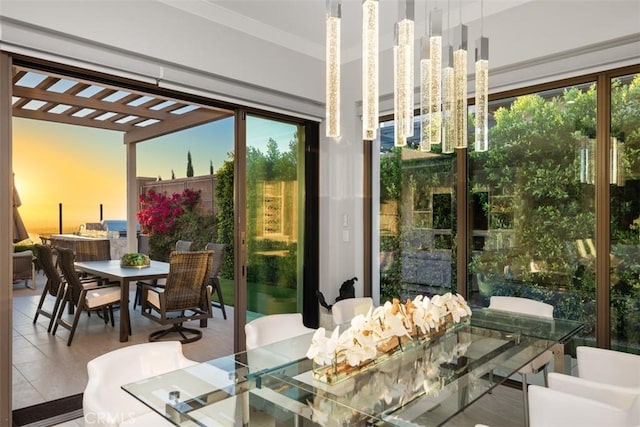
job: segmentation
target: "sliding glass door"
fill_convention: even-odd
[[[248,115],[246,122],[246,188],[247,308],[247,322],[260,315],[291,312],[301,312],[304,232],[304,126],[252,115]]]

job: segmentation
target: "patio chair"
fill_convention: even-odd
[[[18,252],[13,252],[13,283],[17,283],[24,280],[25,286],[32,289],[36,290],[35,281],[35,266],[33,260],[33,252],[29,250]]]
[[[51,332],[62,298],[64,286],[61,285],[63,281],[60,271],[56,268],[53,253],[53,248],[47,245],[35,244],[36,255],[40,266],[44,272],[46,277],[46,281],[39,301],[33,321],[33,325],[37,322],[38,316],[42,315],[50,319],[47,331]],[[48,294],[55,298],[53,307],[50,311],[42,307]]]
[[[221,309],[224,319],[227,319],[226,311],[218,276],[224,261],[226,246],[226,244],[214,243],[210,242],[205,246],[204,250],[212,250],[214,253],[209,285],[213,288],[212,292],[215,291],[219,302],[212,301],[213,306]]]
[[[75,256],[73,250],[66,248],[57,248],[59,264],[65,280],[64,290],[62,298],[62,305],[58,311],[52,333],[55,336],[58,326],[62,326],[70,331],[67,345],[70,346],[76,330],[79,318],[83,311],[102,311],[105,324],[111,319],[111,325],[114,326],[113,309],[113,305],[120,302],[120,287],[111,285],[102,285],[97,281],[91,281],[83,282],[80,278],[74,267],[74,260]],[[62,318],[67,303],[75,306],[75,314],[71,323]]]
[[[193,242],[191,241],[181,240],[177,240],[175,246],[175,250],[179,252],[185,252],[190,251],[192,250]]]
[[[203,251],[183,252],[173,251],[170,256],[170,269],[164,288],[159,288],[150,284],[143,284],[141,294],[141,314],[163,325],[172,325],[172,327],[154,332],[149,335],[149,341],[157,341],[169,334],[176,333],[182,337],[181,342],[186,343],[193,342],[200,339],[202,335],[201,330],[183,327],[183,322],[212,318],[211,293],[211,287],[206,283],[210,275],[213,256],[213,251]]]
[[[74,242],[75,260],[78,261],[106,261],[111,259],[110,241],[107,239],[97,239],[95,240],[79,240]],[[93,276],[88,275],[82,272],[81,277],[85,280],[89,279],[98,280],[104,280],[105,285],[109,281]]]
[[[123,385],[197,364],[183,355],[181,343],[175,342],[159,342],[133,345],[117,349],[106,353],[93,359],[87,363],[88,382],[83,394],[84,425],[99,425],[105,427],[114,427],[119,425],[150,426],[173,425],[120,387]]]
[[[75,251],[76,261],[102,261],[111,259],[110,246],[110,241],[107,239],[97,239],[93,240],[79,240],[75,242]]]
[[[155,280],[147,281],[143,280],[136,283],[136,291],[133,303],[133,309],[135,310],[136,306],[141,304],[141,289],[143,285],[150,285],[159,288],[164,288],[165,284],[165,279],[153,279]],[[177,240],[175,246],[175,251],[180,252],[187,252],[192,250],[193,246],[193,242],[184,240]]]
[[[553,315],[554,307],[549,304],[525,298],[505,296],[491,296],[490,301],[489,308],[499,310],[528,315],[538,316],[553,319]],[[553,358],[553,351],[547,350],[530,362],[521,368],[518,372],[522,378],[522,385],[525,427],[529,427],[529,416],[527,375],[536,374],[543,370],[545,386],[547,386],[547,378],[548,366]]]

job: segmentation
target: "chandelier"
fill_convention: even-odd
[[[419,66],[419,100],[420,122],[419,147],[421,151],[430,151],[433,144],[442,144],[442,153],[452,153],[455,148],[462,149],[467,147],[467,101],[468,31],[467,26],[462,24],[462,7],[460,3],[460,24],[453,30],[450,24],[450,5],[448,9],[447,43],[443,45],[443,12],[436,6],[428,12],[429,0],[425,0],[425,18],[428,30],[421,39]],[[398,0],[398,18],[394,30],[393,62],[394,111],[395,123],[394,146],[406,146],[408,139],[414,136],[414,84],[415,0]],[[362,139],[370,141],[376,138],[379,117],[379,0],[362,0]],[[336,138],[340,136],[340,40],[341,0],[326,0],[326,136]],[[481,34],[476,44],[475,59],[475,151],[486,151],[488,147],[488,81],[489,77],[488,54],[489,42],[483,31],[483,0],[480,0],[481,10]],[[452,34],[456,36],[452,46]]]

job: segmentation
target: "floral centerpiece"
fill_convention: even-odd
[[[120,266],[127,268],[145,268],[150,266],[150,258],[146,254],[138,253],[125,253],[120,260]]]
[[[436,334],[441,334],[467,319],[471,316],[471,310],[462,296],[448,293],[430,298],[419,295],[412,300],[408,299],[406,303],[402,303],[397,299],[371,310],[365,315],[357,315],[352,319],[350,327],[341,332],[338,325],[329,336],[324,328],[319,328],[314,335],[306,356],[314,361],[314,378],[329,383],[335,383],[374,364],[381,362],[405,347],[417,344]]]
[[[402,357],[391,358],[383,364],[376,364],[361,375],[356,375],[336,386],[323,384],[317,385],[313,398],[306,401],[311,411],[311,420],[324,427],[336,427],[350,425],[366,425],[371,413],[380,411],[380,405],[390,412],[395,408],[405,405],[421,395],[438,396],[442,390],[452,385],[456,387],[458,360],[465,356],[471,342],[466,339],[465,334],[448,334],[440,337],[434,337],[432,341],[418,340],[421,344],[405,351]],[[478,372],[469,372],[469,389],[473,388]]]

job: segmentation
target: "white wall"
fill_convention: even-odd
[[[3,0],[0,4],[2,48],[80,65],[105,69],[116,74],[131,73],[130,77],[152,82],[161,77],[162,83],[183,85],[193,91],[199,90],[220,96],[300,113],[314,117],[323,117],[323,62],[309,56],[297,55],[292,51],[156,1],[119,1]]]
[[[324,114],[324,63],[316,58],[298,53],[156,1],[119,1],[3,0],[0,4],[0,45],[2,49],[150,81],[162,76],[161,85],[224,99],[231,99],[311,118],[322,118]],[[640,63],[640,2],[633,0],[618,1],[588,0],[558,1],[534,0],[484,18],[485,35],[490,38],[490,87],[493,92],[619,66]],[[358,276],[357,294],[361,296],[363,275],[362,178],[363,167],[358,104],[360,100],[360,61],[343,64],[342,137],[338,140],[322,139],[320,143],[320,286],[330,303],[338,294],[338,287],[346,279]],[[381,113],[392,112],[392,87],[391,52],[387,49],[380,57]],[[469,23],[469,42],[472,49],[479,32],[478,21]],[[352,24],[344,17],[344,25],[360,25],[359,16]],[[473,81],[470,75],[469,87],[472,94]]]

